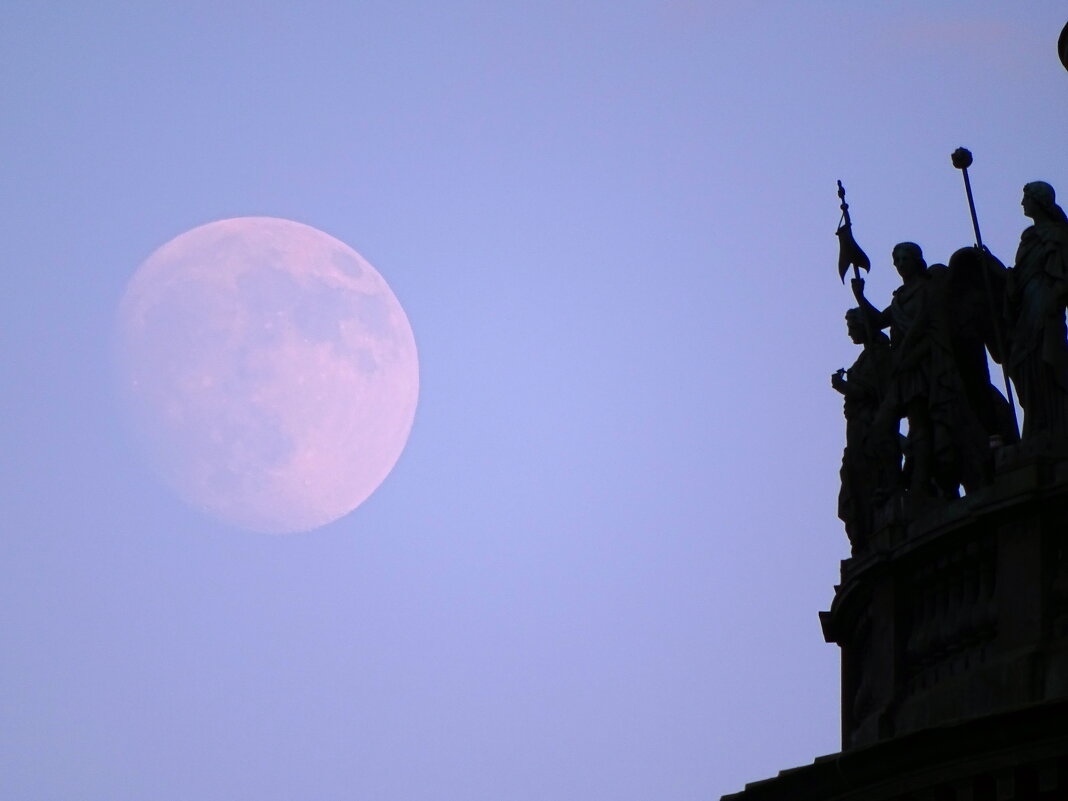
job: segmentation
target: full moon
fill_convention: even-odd
[[[256,531],[280,533],[311,530],[346,515],[368,498],[389,474],[405,446],[414,417],[418,393],[418,361],[414,338],[405,312],[381,275],[351,247],[312,227],[283,219],[249,216],[213,222],[188,231],[160,247],[136,270],[118,308],[115,347],[120,399],[137,438],[160,477],[186,502],[229,524]]]

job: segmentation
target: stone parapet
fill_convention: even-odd
[[[849,750],[927,728],[995,714],[1033,704],[1068,698],[1068,453],[1051,442],[1005,447],[998,453],[996,478],[988,487],[914,515],[890,507],[866,550],[845,561],[830,611],[820,613],[825,639],[842,647],[842,749]]]

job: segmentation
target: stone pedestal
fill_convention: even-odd
[[[933,726],[1068,697],[1068,459],[1054,458],[1047,446],[1040,455],[1017,445],[1000,452],[997,477],[989,487],[929,511],[907,525],[889,518],[876,534],[867,552],[842,562],[842,578],[829,612],[820,614],[826,638],[842,648],[842,748],[846,750]]]
[[[820,614],[826,640],[840,646],[842,659],[842,752],[753,785],[723,800],[749,801],[1068,801],[1068,447],[1055,442],[1031,442],[1002,448],[997,454],[996,475],[989,487],[917,513],[895,505],[885,509],[865,550],[844,561],[830,610]]]

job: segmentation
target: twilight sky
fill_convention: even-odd
[[[1068,199],[1068,79],[1055,50],[1067,13],[1063,1],[997,2],[550,2],[64,3],[12,0],[0,12],[0,127],[4,268],[0,585],[0,798],[29,799],[335,801],[698,801],[838,749],[837,649],[823,643],[816,612],[828,607],[847,543],[835,510],[844,425],[829,374],[856,358],[841,318],[852,296],[837,280],[837,178],[846,183],[857,238],[874,262],[867,295],[882,306],[898,282],[888,255],[895,241],[917,240],[932,263],[974,240],[960,177],[948,157],[961,144],[976,154],[971,174],[985,244],[1010,264],[1024,223],[1018,200],[1025,181],[1047,179]],[[201,223],[251,214],[311,224],[354,247],[382,273],[406,309],[419,347],[422,391],[409,446],[382,488],[350,516],[309,534],[275,537],[228,528],[183,505],[149,473],[124,433],[109,376],[109,344],[119,297],[138,264],[165,241]]]

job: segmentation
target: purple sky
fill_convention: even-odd
[[[828,607],[847,544],[835,511],[844,426],[829,374],[856,358],[841,318],[852,297],[836,276],[837,178],[846,183],[857,238],[874,262],[867,296],[884,304],[896,283],[888,252],[897,240],[917,240],[933,263],[974,240],[960,178],[948,155],[962,144],[976,154],[971,173],[985,244],[1010,263],[1025,220],[1018,204],[1023,183],[1044,178],[1068,196],[1068,78],[1055,53],[1068,13],[1062,0],[1010,3],[391,2],[361,3],[6,3],[0,15],[4,248],[2,462],[4,497],[0,573],[0,799],[320,801],[693,801],[713,798],[838,748],[837,649],[823,643],[816,612]],[[382,488],[352,515],[310,534],[274,538],[225,527],[184,506],[154,479],[125,439],[108,378],[108,345],[117,302],[137,265],[163,242],[201,223],[245,214],[285,217],[318,227],[361,251],[387,279],[410,316],[422,362],[420,403],[408,448]]]

